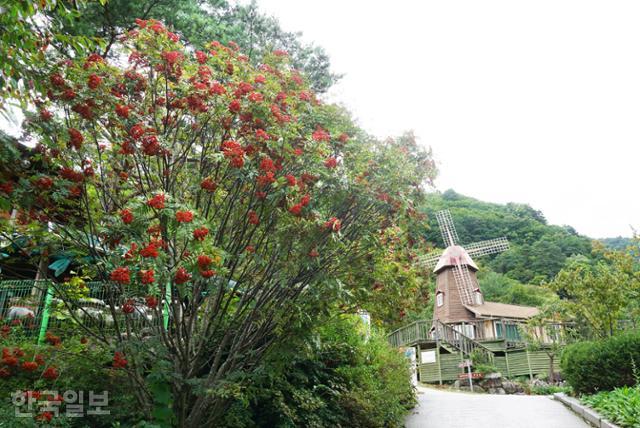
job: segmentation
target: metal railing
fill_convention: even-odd
[[[127,326],[133,331],[139,332],[146,328],[156,329],[163,324],[167,328],[169,314],[167,304],[170,295],[168,290],[164,300],[159,300],[154,307],[150,307],[149,303],[113,286],[112,284],[100,282],[88,282],[83,284],[84,292],[76,296],[70,295],[61,284],[55,284],[50,281],[20,280],[0,281],[0,325],[12,332],[18,332],[25,336],[32,337],[40,343],[44,342],[47,331],[56,331],[79,320],[88,328],[106,332],[114,330],[116,323],[122,326]]]

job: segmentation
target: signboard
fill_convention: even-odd
[[[420,358],[421,363],[435,363],[436,361],[436,352],[432,350],[430,351],[421,351],[421,360]]]
[[[472,361],[470,360],[464,360],[464,361],[458,364],[459,369],[460,368],[471,367],[472,365]]]
[[[462,373],[458,375],[458,378],[461,379],[470,379],[468,378],[475,379],[481,379],[483,378],[483,374],[481,373],[476,373],[478,372],[474,373]]]

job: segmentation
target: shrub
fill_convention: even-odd
[[[0,363],[0,421],[11,421],[10,426],[38,426],[37,421],[43,417],[45,402],[56,393],[61,396],[67,391],[83,392],[83,417],[67,417],[64,399],[58,407],[60,416],[52,416],[51,424],[55,426],[77,426],[108,427],[116,420],[126,424],[137,422],[143,417],[135,406],[135,400],[131,392],[127,387],[126,374],[120,370],[114,370],[111,366],[111,352],[96,346],[93,341],[75,337],[61,339],[57,336],[50,336],[58,339],[55,344],[35,345],[32,340],[17,340],[13,337],[0,341],[2,356]],[[110,415],[90,415],[85,412],[91,408],[88,404],[89,390],[101,395],[103,391],[108,391],[108,404],[105,409],[109,411]],[[32,413],[32,417],[16,417],[12,395],[19,391],[25,392],[30,391],[35,400],[30,409],[26,402],[21,408],[22,413]]]
[[[567,386],[547,385],[531,385],[528,391],[531,395],[551,395],[555,393],[563,393],[568,394],[572,392],[572,388]]]
[[[634,385],[634,366],[640,364],[640,333],[635,332],[613,337],[604,340],[589,342],[581,342],[568,346],[563,352],[561,362],[562,372],[565,378],[577,393],[591,393],[601,391],[612,390],[618,387]]]
[[[303,343],[292,343],[256,371],[249,386],[226,414],[224,426],[235,427],[287,427],[302,426],[325,427],[345,426],[354,427],[401,427],[405,414],[415,403],[414,392],[410,382],[408,364],[404,356],[389,345],[383,335],[375,332],[369,340],[365,339],[360,320],[348,317],[335,319],[318,329],[315,336]]]
[[[633,387],[624,387],[615,389],[612,391],[604,391],[591,396],[583,397],[582,402],[588,405],[596,410],[608,419],[622,427],[629,428],[640,428],[640,385]]]

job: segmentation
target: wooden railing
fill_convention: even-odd
[[[433,337],[437,340],[449,345],[462,352],[465,356],[469,357],[473,354],[480,354],[487,362],[492,361],[494,355],[491,350],[480,343],[466,336],[449,325],[443,323],[436,319],[433,324],[435,328]]]
[[[388,335],[388,340],[391,345],[395,347],[409,346],[417,344],[418,342],[432,339],[429,333],[432,324],[431,321],[423,320],[419,320],[398,329]]]

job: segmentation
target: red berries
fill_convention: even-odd
[[[213,260],[210,256],[206,255],[199,255],[197,259],[197,263],[201,270],[202,269],[206,269],[213,261]]]
[[[125,209],[120,211],[120,217],[124,224],[130,224],[134,221],[134,216],[132,212],[128,209]]]
[[[158,249],[158,244],[155,242],[150,242],[150,243],[141,249],[140,249],[139,253],[141,257],[150,258],[157,258],[159,254]]]
[[[258,216],[256,212],[252,210],[250,210],[248,214],[248,219],[249,223],[255,225],[259,225],[260,223],[259,217]]]
[[[197,50],[195,53],[196,58],[199,63],[202,64],[206,63],[207,59],[207,55],[205,52]]]
[[[179,267],[176,272],[176,273],[174,277],[174,282],[177,284],[182,284],[189,281],[192,277],[190,273],[183,267]]]
[[[194,239],[199,241],[203,241],[207,235],[208,235],[209,231],[206,227],[200,227],[202,228],[198,228],[193,231],[193,235]]]
[[[47,177],[40,177],[35,181],[35,185],[39,188],[43,190],[47,190],[51,188],[53,185],[53,181],[51,178]]]
[[[51,112],[45,109],[41,109],[39,113],[41,119],[46,122],[52,119],[53,115]]]
[[[144,135],[145,131],[144,127],[140,124],[135,124],[130,128],[129,133],[129,134],[132,138],[137,139]]]
[[[333,157],[328,157],[324,162],[324,166],[330,169],[332,169],[336,167],[337,165],[337,159]]]
[[[333,217],[324,223],[324,227],[328,229],[332,232],[339,232],[341,228],[341,222],[337,217]]]
[[[318,142],[323,141],[329,141],[330,139],[330,134],[322,128],[318,126],[312,135],[313,140]]]
[[[128,362],[124,357],[124,356],[125,355],[120,352],[116,351],[114,354],[113,361],[113,367],[116,368],[123,368],[127,366]]]
[[[289,208],[289,212],[295,216],[300,216],[303,208],[302,204],[296,204]]]
[[[140,271],[140,279],[142,284],[151,284],[155,282],[154,273],[155,272],[151,269],[147,270],[144,270]]]
[[[222,152],[226,158],[230,159],[231,166],[237,168],[241,168],[244,164],[244,156],[245,152],[243,148],[236,141],[229,140],[222,143]]]
[[[201,189],[205,190],[209,192],[213,192],[217,189],[217,185],[215,181],[214,181],[210,178],[205,178],[201,183],[200,185]]]
[[[216,275],[216,271],[214,270],[201,270],[200,273],[204,278],[210,278]]]
[[[130,272],[128,268],[126,267],[121,267],[113,270],[110,275],[110,279],[115,282],[125,285],[130,283]]]
[[[264,99],[263,95],[261,93],[257,92],[254,92],[250,94],[248,98],[250,102],[262,102]]]
[[[135,307],[132,300],[128,300],[123,304],[122,308],[122,312],[126,314],[130,314],[134,312],[135,311]]]
[[[180,223],[188,223],[192,221],[193,219],[193,213],[190,211],[177,211],[175,215],[176,220]]]
[[[256,139],[260,141],[264,141],[270,139],[270,137],[268,133],[262,129],[258,129],[257,131],[256,129]]]
[[[76,150],[80,149],[84,140],[83,135],[77,129],[73,128],[69,128],[68,131],[69,137],[69,141],[68,143],[69,147],[75,148]]]
[[[115,111],[118,116],[126,119],[127,118],[129,117],[130,110],[130,106],[117,104],[115,108]]]
[[[148,307],[153,309],[157,307],[158,301],[158,299],[154,296],[146,296],[145,298],[145,302]]]
[[[166,196],[161,193],[154,196],[150,199],[147,201],[147,205],[153,208],[158,209],[164,209],[165,207]]]
[[[230,112],[235,113],[239,113],[241,109],[241,105],[239,100],[235,99],[229,104],[228,108]]]
[[[197,261],[197,263],[200,271],[200,275],[206,278],[210,278],[216,274],[215,270],[208,269],[210,264],[213,263],[213,259],[206,255],[199,255]]]
[[[28,372],[32,372],[36,370],[38,368],[38,364],[36,362],[32,361],[26,361],[22,363],[21,368],[24,370]]]
[[[95,74],[91,74],[88,79],[88,83],[87,84],[89,88],[93,90],[97,89],[100,85],[102,81],[101,77]]]
[[[171,65],[177,63],[178,61],[182,59],[182,54],[178,51],[169,51],[167,52],[163,52],[162,55],[163,59],[169,64]]]

